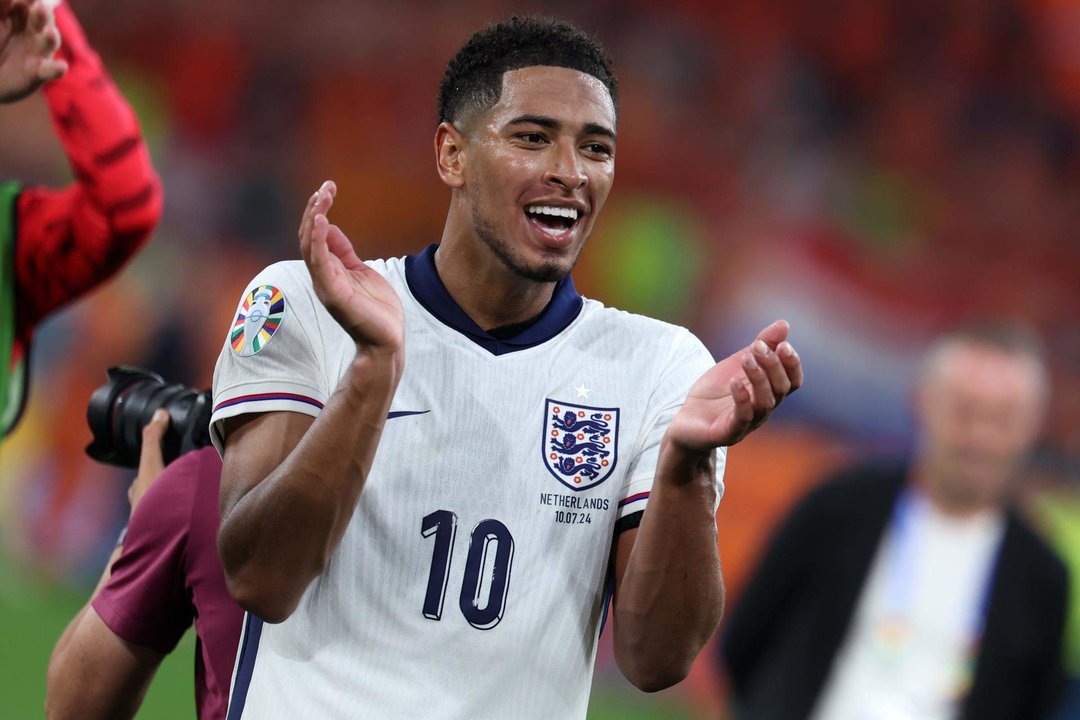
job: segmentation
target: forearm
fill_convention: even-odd
[[[69,623],[54,647],[49,662],[46,679],[46,717],[50,720],[61,720],[66,718],[95,719],[134,718],[162,656],[151,649],[135,646],[114,635],[93,610],[92,603],[111,576],[111,568],[122,552],[122,546],[118,544],[109,558],[102,575],[90,598]]]
[[[683,679],[700,650],[715,630],[723,612],[724,592],[720,569],[714,511],[716,494],[713,453],[695,454],[679,451],[664,441],[648,506],[630,552],[615,599],[615,652],[620,668],[635,685],[645,690],[660,690]]]
[[[269,622],[280,622],[292,613],[309,584],[323,571],[348,526],[368,476],[403,365],[398,354],[359,354],[320,414],[278,466],[239,497],[231,497],[229,488],[243,485],[241,468],[235,468],[226,453],[219,549],[230,593],[241,606]]]
[[[93,288],[118,271],[149,238],[160,217],[162,206],[161,186],[140,133],[135,115],[107,74],[97,54],[90,47],[69,8],[61,4],[56,13],[64,44],[59,52],[71,67],[66,76],[45,86],[44,92],[57,135],[69,160],[76,182],[60,190],[41,187],[26,188],[19,197],[16,272],[20,287],[20,324],[30,327],[59,306]]]
[[[69,645],[73,636],[76,632],[82,617],[110,578],[112,566],[120,556],[124,547],[119,542],[111,554],[99,579],[88,601],[67,626],[54,647],[52,655],[54,661],[65,652]]]
[[[44,92],[57,135],[72,166],[76,181],[96,208],[126,230],[140,220],[146,223],[147,207],[135,213],[138,197],[157,190],[158,183],[133,110],[113,82],[100,58],[91,46],[73,13],[65,2],[56,9],[56,20],[63,39],[60,53],[70,66],[65,76],[46,85]]]
[[[134,717],[163,658],[159,652],[129,643],[113,633],[88,604],[72,621],[71,641],[62,648],[58,645],[51,658],[48,669],[45,703],[46,717],[50,720],[76,719],[81,720],[118,720]]]

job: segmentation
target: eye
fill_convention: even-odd
[[[537,132],[526,132],[518,135],[517,137],[528,144],[542,144],[547,141],[546,137],[541,133]]]
[[[588,153],[605,157],[612,157],[614,153],[612,148],[606,144],[597,142],[585,144],[584,149]]]

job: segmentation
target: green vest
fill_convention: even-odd
[[[22,407],[26,390],[26,353],[17,363],[13,361],[15,333],[15,288],[16,200],[21,188],[14,182],[0,183],[0,438],[6,436],[14,426]]]

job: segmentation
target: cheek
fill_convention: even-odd
[[[594,216],[602,209],[612,188],[614,179],[614,170],[613,167],[593,176],[590,182],[592,187]]]

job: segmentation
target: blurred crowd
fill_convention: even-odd
[[[74,0],[88,35],[139,115],[165,188],[166,210],[157,237],[120,279],[47,325],[39,336],[32,361],[33,395],[24,423],[4,445],[0,486],[0,550],[60,583],[92,585],[126,515],[123,490],[130,476],[86,459],[86,401],[113,364],[139,365],[193,386],[206,387],[244,284],[266,263],[297,256],[295,229],[305,200],[325,177],[341,188],[333,215],[365,258],[407,254],[438,239],[448,195],[433,171],[434,95],[447,58],[475,28],[515,11],[562,15],[597,33],[616,59],[622,90],[615,191],[574,276],[583,293],[620,307],[689,325],[720,358],[776,316],[791,321],[808,382],[772,426],[732,453],[720,515],[721,553],[733,601],[771,524],[800,492],[843,461],[880,451],[902,451],[910,441],[908,395],[916,361],[934,333],[971,316],[1000,315],[1029,321],[1044,335],[1053,372],[1054,398],[1030,485],[1033,511],[1066,554],[1080,555],[1080,203],[1080,6],[1071,0],[829,0],[807,3],[776,0],[547,2],[384,3],[336,0],[291,5],[219,0]],[[68,176],[39,98],[0,111],[0,166],[5,176],[60,186]],[[702,669],[686,685],[699,702],[708,703],[713,675]]]

